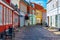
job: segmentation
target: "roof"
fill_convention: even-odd
[[[20,1],[23,2],[27,5],[29,5],[29,3],[27,1],[23,0]]]
[[[44,9],[44,7],[38,4],[34,3],[35,5],[35,9],[42,11],[44,13],[46,13],[46,9]]]
[[[40,10],[45,9],[40,5],[35,3],[35,8],[38,10]]]

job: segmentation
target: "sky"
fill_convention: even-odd
[[[46,9],[47,3],[48,0],[30,0],[30,2],[34,2],[41,5]],[[29,3],[29,0],[25,0],[28,1]]]
[[[41,5],[46,9],[47,3],[48,0],[26,0],[27,2],[31,1],[29,2],[34,2]],[[18,5],[19,0],[12,0],[13,3]]]

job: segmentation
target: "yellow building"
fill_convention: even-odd
[[[42,12],[40,10],[36,10],[36,15],[35,13],[36,19],[36,24],[41,24],[42,20]]]
[[[42,23],[43,25],[43,21],[47,20],[46,19],[46,9],[44,9],[44,7],[38,4],[34,3],[32,3],[34,6],[35,14],[34,12],[35,18],[35,23],[37,24],[41,24]]]

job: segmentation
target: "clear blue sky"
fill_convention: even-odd
[[[32,2],[34,2],[41,5],[46,9],[47,4],[46,6],[46,4],[48,0],[30,0]],[[29,1],[29,0],[26,1],[30,2]]]

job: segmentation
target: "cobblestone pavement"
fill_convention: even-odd
[[[60,40],[60,36],[58,36],[51,32],[43,28],[42,26],[36,25],[37,26],[32,26],[20,28],[18,32],[15,33],[15,38],[12,40]]]
[[[15,36],[15,40],[60,40],[60,36],[58,36],[47,30],[42,27],[43,26],[35,25],[37,26],[33,26],[25,27],[21,28],[19,32],[17,32]]]

